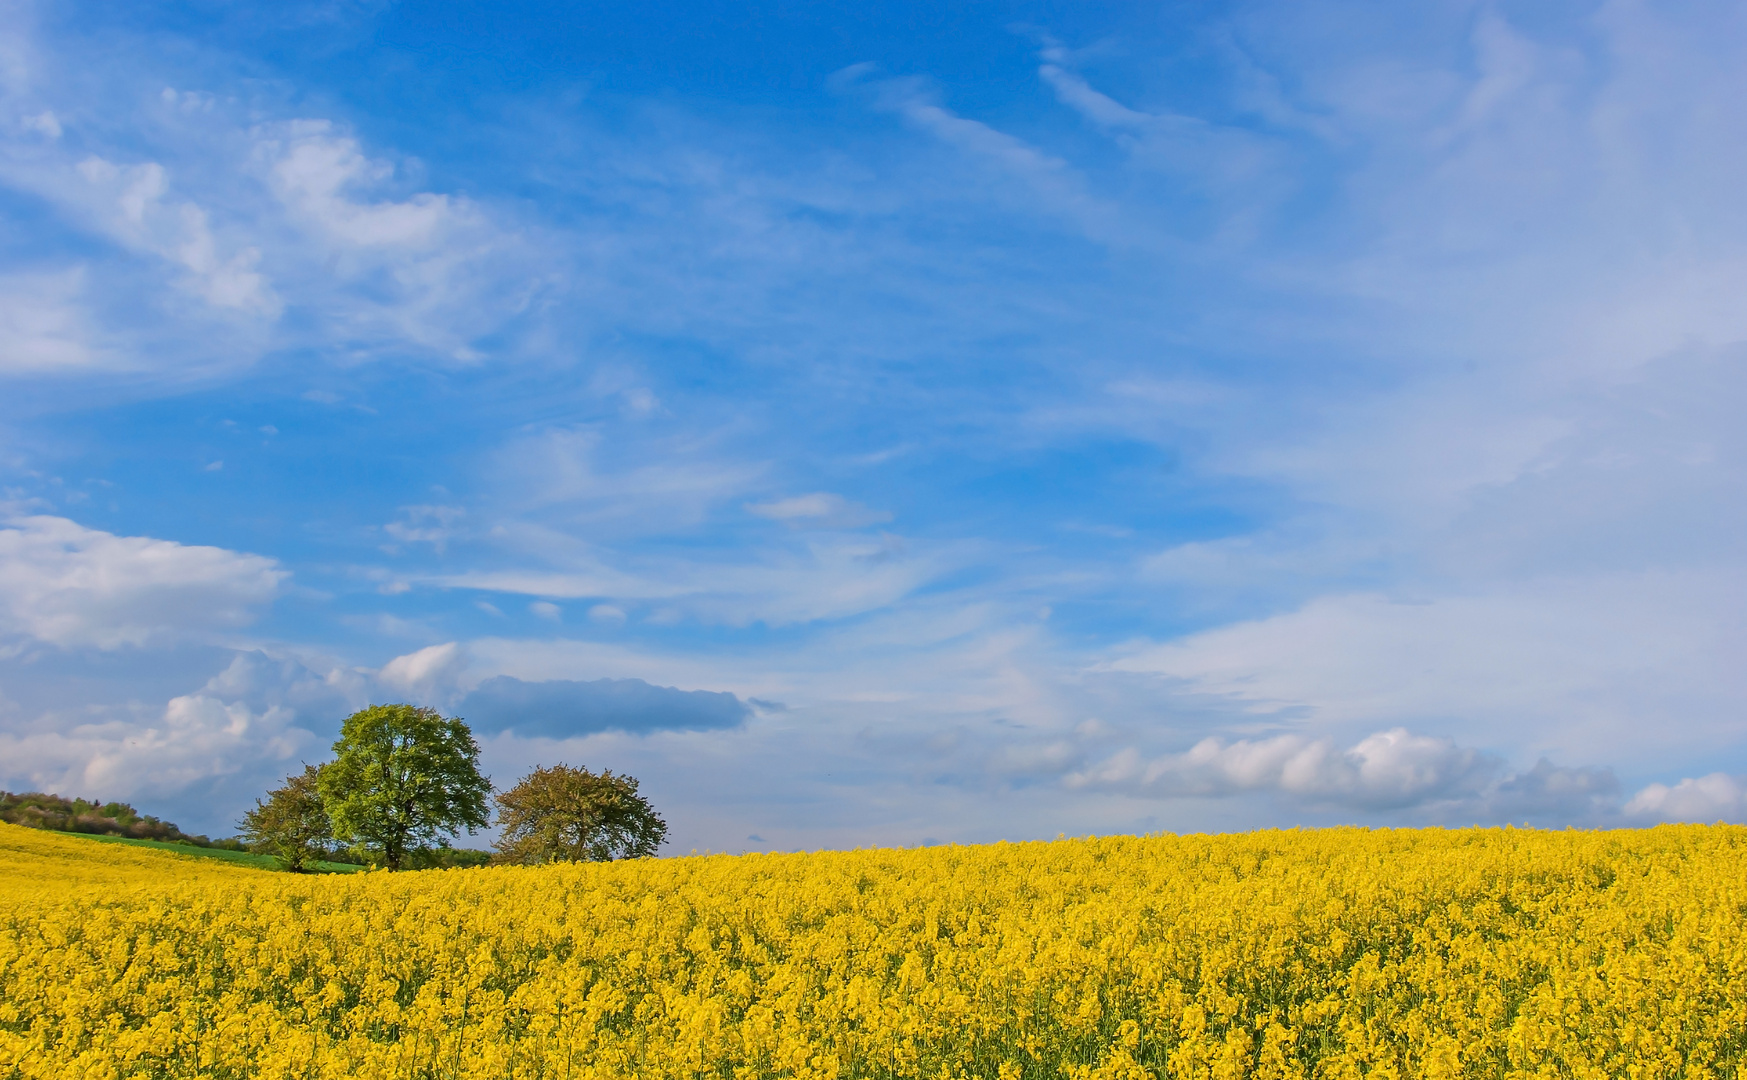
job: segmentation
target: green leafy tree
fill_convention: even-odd
[[[359,850],[379,855],[390,869],[401,869],[411,855],[431,847],[447,847],[449,836],[463,828],[471,832],[489,824],[487,800],[492,786],[478,769],[478,746],[461,718],[446,718],[433,709],[396,704],[368,707],[345,719],[339,740],[332,745],[337,758],[322,769],[318,787],[328,811],[335,837]]]
[[[332,838],[330,820],[319,789],[320,768],[306,765],[304,772],[287,777],[284,786],[271,792],[246,814],[240,825],[242,836],[252,850],[264,851],[278,857],[289,871],[301,872],[323,857]]]
[[[646,799],[638,795],[638,781],[630,776],[615,776],[610,770],[597,773],[562,765],[537,768],[513,788],[496,796],[502,834],[496,845],[499,861],[529,864],[563,861],[597,861],[653,856],[665,838],[668,828]]]

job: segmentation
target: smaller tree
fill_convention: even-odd
[[[332,838],[330,820],[319,790],[320,768],[306,765],[304,772],[287,777],[284,786],[271,792],[245,815],[240,825],[242,836],[252,849],[265,851],[278,857],[289,871],[300,872],[321,858]]]
[[[497,795],[499,823],[504,829],[496,845],[501,862],[532,864],[567,861],[596,861],[653,856],[666,837],[667,827],[646,799],[638,795],[638,780],[629,776],[616,776],[608,769],[599,774],[561,764],[537,768],[511,789]]]

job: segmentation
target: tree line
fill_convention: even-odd
[[[244,847],[240,840],[232,839],[211,840],[204,835],[184,833],[173,823],[140,812],[130,804],[116,801],[104,802],[40,792],[13,793],[0,790],[0,821],[31,828],[156,841],[235,850]]]
[[[530,864],[653,856],[666,836],[667,825],[640,794],[636,778],[560,765],[539,767],[508,790],[497,793],[478,767],[479,748],[464,720],[427,708],[391,703],[362,709],[345,720],[330,763],[309,765],[262,798],[239,825],[251,849],[274,854],[289,870],[302,871],[341,848],[353,857],[395,870],[423,864],[450,849],[450,837],[490,826],[494,801],[501,832],[492,862]]]

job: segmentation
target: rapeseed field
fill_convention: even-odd
[[[299,877],[92,843],[0,825],[0,1077],[526,1078],[543,1077],[1066,1077],[1078,1080],[1155,1077],[1747,1077],[1747,828],[1684,826],[1605,832],[1502,830],[1283,831],[781,855],[713,856],[601,864]]]

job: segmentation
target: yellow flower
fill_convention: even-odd
[[[1270,831],[1237,836],[1124,837],[1025,844],[300,877],[0,825],[0,1078],[653,1078],[1070,1077],[1098,1080],[1157,1078],[1747,1077],[1747,828],[1693,825],[1615,832],[1496,830]]]

